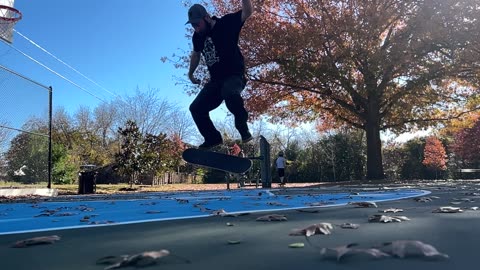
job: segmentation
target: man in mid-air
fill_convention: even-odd
[[[239,132],[244,143],[253,139],[247,124],[248,116],[241,93],[246,85],[244,58],[238,45],[239,35],[244,23],[253,13],[253,8],[250,0],[242,0],[242,9],[236,12],[227,14],[220,18],[210,16],[202,5],[198,4],[191,6],[188,12],[188,23],[192,25],[195,31],[192,38],[193,45],[188,76],[192,83],[200,84],[194,73],[199,64],[202,53],[209,71],[210,79],[199,93],[190,106],[190,111],[199,131],[205,140],[198,148],[208,149],[224,143],[222,137],[210,118],[209,112],[217,108],[224,100],[229,111],[234,115],[236,128]]]

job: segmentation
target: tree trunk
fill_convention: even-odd
[[[366,123],[365,130],[366,128],[367,151],[367,180],[377,180],[384,179],[385,177],[383,168],[382,157],[380,133],[380,125],[379,108],[377,102],[369,102],[369,106],[368,119],[366,119]]]

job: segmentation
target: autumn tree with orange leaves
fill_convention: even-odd
[[[435,136],[431,136],[427,138],[424,151],[424,159],[422,163],[428,168],[434,171],[437,179],[438,171],[443,171],[447,169],[446,162],[447,164],[447,157],[445,148],[441,141]]]
[[[365,131],[367,140],[367,179],[384,179],[380,132],[386,130],[402,132],[437,124],[441,121],[457,118],[479,107],[477,102],[470,107],[465,106],[478,92],[480,57],[480,10],[478,1],[466,0],[263,0],[258,1],[252,0],[255,12],[243,28],[240,38],[240,44],[247,66],[247,75],[250,81],[245,92],[248,110],[253,118],[262,115],[270,115],[274,121],[316,121],[320,129],[332,129],[344,126],[354,127]],[[212,15],[221,16],[226,13],[238,10],[241,6],[241,0],[212,0],[203,2]],[[182,55],[176,62],[176,67],[188,69],[189,55]],[[205,78],[209,75],[202,69],[197,76]],[[193,85],[189,90],[199,91]]]

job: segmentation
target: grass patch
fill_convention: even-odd
[[[124,194],[140,192],[164,192],[187,191],[210,190],[219,190],[226,189],[226,183],[221,184],[171,184],[151,186],[147,185],[134,185],[131,189],[129,184],[96,184],[96,194]],[[25,184],[13,182],[0,182],[0,188],[47,188],[47,183]],[[78,184],[65,184],[63,185],[52,185],[52,188],[56,188],[58,191],[58,195],[74,195],[78,194]],[[237,188],[236,185],[231,183],[230,188]]]

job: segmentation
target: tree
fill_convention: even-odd
[[[7,174],[9,178],[15,181],[25,183],[35,183],[45,181],[47,181],[48,177],[47,156],[48,158],[48,143],[47,138],[28,133],[20,133],[12,139],[10,147],[5,156],[8,165]]]
[[[330,128],[345,125],[366,131],[367,151],[367,179],[384,179],[381,148],[380,132],[384,130],[399,132],[435,124],[439,121],[459,117],[469,111],[478,109],[478,103],[469,108],[462,106],[475,95],[473,90],[479,82],[480,51],[478,47],[480,40],[480,10],[476,1],[465,0],[300,0],[264,0],[257,4],[255,16],[248,20],[242,33],[240,43],[244,53],[250,83],[247,90],[247,107],[253,117],[268,114],[279,120],[288,119],[292,121],[315,120],[320,126]],[[222,14],[238,9],[239,0],[211,0],[211,14]],[[180,60],[179,68],[186,68],[189,64],[189,58],[183,55]]]
[[[116,154],[116,161],[118,164],[120,171],[124,174],[129,177],[129,183],[131,188],[135,182],[135,177],[140,173],[141,167],[141,150],[142,136],[140,132],[138,127],[134,121],[128,120],[125,124],[125,128],[119,128],[118,131],[121,141],[121,145],[120,152]]]
[[[435,171],[435,178],[437,178],[439,170],[443,171],[447,169],[446,162],[447,164],[447,157],[445,148],[442,143],[436,136],[431,136],[426,139],[426,142],[424,152],[424,158],[422,163],[428,168]]]
[[[456,157],[460,159],[464,166],[473,167],[480,166],[480,120],[477,120],[473,126],[474,127],[463,129],[457,132],[454,137],[454,141],[452,147],[454,153]]]
[[[109,140],[113,137],[108,135],[113,134],[115,120],[117,113],[117,108],[111,103],[107,103],[105,102],[98,105],[94,110],[94,119],[95,117],[94,125],[94,129],[97,136],[101,138],[102,145],[104,148],[108,148]]]
[[[416,138],[418,139],[413,139],[405,143],[402,148],[402,154],[405,158],[400,170],[400,174],[402,179],[424,179],[428,178],[428,172],[423,164],[424,157],[425,139],[420,139]]]
[[[52,150],[52,161],[53,165],[52,174],[52,180],[54,184],[69,184],[74,183],[77,177],[78,167],[71,161],[71,157],[68,152],[64,145],[56,143],[53,143]]]
[[[150,88],[146,90],[142,90],[137,87],[135,95],[124,98],[119,98],[113,102],[114,105],[117,109],[117,116],[118,126],[121,126],[129,120],[135,121],[141,134],[159,134],[166,130],[170,123],[170,113],[172,112],[173,106],[165,99],[161,99],[156,95],[160,90]]]

